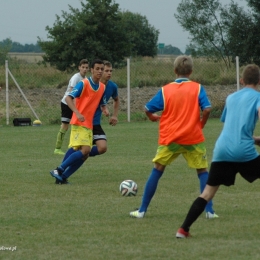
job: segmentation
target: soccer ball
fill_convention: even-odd
[[[138,189],[137,184],[132,180],[125,180],[120,184],[119,189],[119,190],[122,196],[136,196]]]

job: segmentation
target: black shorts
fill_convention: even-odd
[[[62,102],[61,103],[61,122],[67,124],[69,124],[72,117],[73,111],[69,108],[70,107]]]
[[[253,160],[245,162],[212,162],[211,165],[208,179],[207,184],[211,186],[225,185],[226,186],[234,185],[235,183],[236,174],[239,173],[246,180],[251,183],[257,179],[260,178],[260,156],[259,156]]]
[[[101,126],[102,125],[93,125],[93,144],[97,143],[96,142],[96,141],[101,140],[107,140],[106,137],[106,135],[104,131]]]

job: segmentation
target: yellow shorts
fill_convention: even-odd
[[[75,150],[79,149],[79,147],[83,146],[87,146],[92,147],[93,138],[93,134],[92,130],[85,127],[75,125],[71,125],[71,130],[69,147],[73,147]]]
[[[181,154],[183,155],[187,162],[189,167],[197,169],[201,169],[209,167],[208,166],[205,144],[203,143],[198,144],[194,145],[181,145],[174,143],[171,144],[167,146],[162,145],[158,146],[157,151],[157,152],[154,159],[153,160],[154,163],[157,162],[164,166],[169,165],[173,161]]]

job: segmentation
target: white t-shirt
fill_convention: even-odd
[[[67,105],[66,101],[65,100],[66,96],[70,93],[71,89],[72,88],[76,86],[78,82],[79,82],[85,78],[87,77],[82,77],[80,73],[79,72],[75,74],[74,74],[71,78],[68,85],[67,89],[61,101],[63,103]]]

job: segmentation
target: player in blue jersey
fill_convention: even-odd
[[[257,65],[252,64],[245,67],[242,74],[241,84],[246,87],[228,96],[226,102],[221,118],[221,120],[224,124],[222,131],[216,142],[215,146],[207,184],[203,192],[193,203],[183,223],[176,233],[176,238],[185,238],[190,236],[189,229],[203,211],[208,201],[214,197],[220,185],[230,186],[235,184],[236,173],[239,173],[246,180],[251,183],[260,177],[260,156],[256,149],[255,145],[260,145],[260,136],[256,137],[253,135],[256,123],[260,117],[260,94],[256,87],[260,84],[260,71]]]
[[[113,100],[113,113],[109,120],[109,124],[113,126],[117,125],[118,119],[119,104],[118,89],[117,84],[110,80],[112,73],[112,65],[109,61],[104,61],[104,70],[100,81],[106,86],[104,95],[107,102],[111,97]],[[106,135],[104,131],[101,126],[101,117],[103,112],[101,110],[101,106],[98,106],[94,116],[93,123],[93,145],[89,155],[91,157],[105,153],[107,150],[107,140]],[[63,160],[66,160],[69,155],[76,151],[71,147],[67,152]],[[61,181],[56,178],[56,184],[68,184],[67,178],[71,175],[67,174],[67,177],[65,181]],[[79,163],[73,167],[75,167],[74,171],[81,166],[84,162]]]

